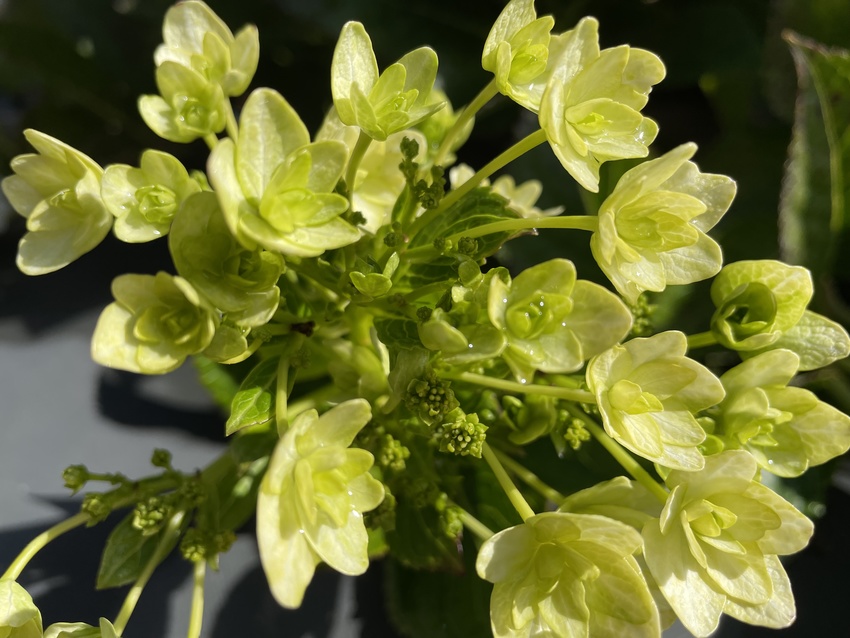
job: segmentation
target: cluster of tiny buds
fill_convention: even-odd
[[[187,530],[180,543],[180,553],[186,560],[194,562],[213,559],[218,555],[229,550],[236,538],[235,533],[229,530],[213,532],[194,527]]]
[[[479,421],[477,413],[464,414],[458,409],[454,412],[460,412],[453,421],[444,423],[437,428],[435,435],[439,442],[440,451],[462,456],[470,456],[481,458],[486,435],[487,426]]]

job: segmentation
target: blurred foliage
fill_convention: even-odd
[[[695,160],[703,171],[726,173],[738,181],[738,199],[712,234],[723,245],[726,259],[782,258],[812,268],[818,290],[813,309],[850,324],[850,252],[848,248],[850,143],[846,134],[850,94],[850,2],[842,0],[538,0],[537,12],[556,16],[556,31],[569,29],[582,16],[592,14],[600,20],[602,46],[626,43],[656,52],[667,65],[668,78],[653,91],[645,113],[661,125],[653,150],[656,155],[691,140],[700,146]],[[29,150],[20,131],[31,126],[61,139],[105,165],[112,162],[136,163],[142,149],[152,146],[174,153],[190,168],[203,168],[206,147],[169,145],[146,129],[135,107],[139,94],[155,92],[152,55],[160,39],[162,16],[172,0],[0,0],[0,174],[6,174],[11,157]],[[472,98],[489,79],[480,66],[481,48],[502,0],[314,0],[209,0],[209,4],[234,30],[249,21],[260,27],[261,59],[254,85],[278,88],[314,132],[330,104],[329,67],[337,34],[345,20],[360,19],[371,35],[381,68],[415,46],[430,44],[440,55],[440,81],[456,108]],[[42,281],[24,280],[14,267],[14,251],[25,224],[0,200],[0,316],[21,311],[15,291],[31,287],[40,312],[66,302],[72,311],[84,304],[101,305],[108,297],[108,283],[119,270],[109,260],[150,273],[163,266],[142,261],[132,247],[98,249],[54,277],[58,288],[88,272],[94,292],[68,288],[45,298]],[[541,207],[564,205],[568,214],[595,210],[629,163],[604,164],[600,195],[582,194],[545,145],[508,167],[518,181],[535,178],[545,183]],[[476,168],[537,126],[533,116],[504,99],[496,99],[480,115],[471,139],[458,158]],[[496,256],[498,261],[515,271],[553,256],[573,259],[582,277],[604,282],[582,233],[550,230],[539,237],[517,239]],[[698,333],[712,310],[706,286],[674,287],[652,301],[665,307],[655,318],[657,329],[671,326]],[[804,378],[805,383],[846,412],[850,411],[850,385],[845,368],[833,366]],[[797,487],[809,503],[820,500],[827,483],[825,469]],[[710,349],[706,363],[719,368],[734,364],[736,356]],[[447,590],[460,597],[469,588],[453,586]],[[393,579],[409,578],[394,566]]]

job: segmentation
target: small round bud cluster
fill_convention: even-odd
[[[180,553],[186,560],[194,562],[212,559],[218,555],[229,550],[236,538],[235,534],[229,530],[213,532],[197,528],[189,528],[181,540],[180,545]]]
[[[481,458],[483,446],[486,436],[487,426],[480,422],[477,413],[465,414],[457,408],[453,413],[457,413],[454,421],[443,423],[434,434],[439,439],[439,447],[440,451],[461,456],[473,456],[477,458]]]
[[[441,253],[451,249],[452,245],[448,239],[444,237],[438,237],[433,240],[433,245],[436,250]]]
[[[151,464],[156,467],[167,469],[172,469],[172,455],[170,451],[163,449],[155,449],[152,454],[151,460]]]
[[[477,253],[478,249],[478,240],[474,238],[464,236],[458,241],[457,250],[462,254],[471,256]]]
[[[447,494],[442,493],[435,504],[435,508],[439,513],[439,520],[440,528],[447,538],[454,539],[458,538],[461,534],[463,530],[463,524],[461,516],[461,509],[449,502]]]
[[[654,333],[654,329],[652,321],[652,316],[656,307],[655,305],[649,303],[646,293],[642,293],[637,299],[634,304],[629,304],[629,309],[633,317],[633,323],[630,335],[632,337],[646,337],[650,336]]]
[[[176,499],[190,508],[195,508],[201,505],[206,498],[206,492],[200,479],[193,477],[185,480],[180,486],[175,494]]]
[[[81,507],[81,511],[87,514],[89,518],[87,525],[91,526],[100,522],[106,519],[112,511],[112,505],[104,494],[96,493],[85,494]]]
[[[373,510],[365,513],[364,516],[366,526],[372,529],[380,529],[386,532],[393,531],[396,525],[396,499],[385,485],[385,495],[383,500],[379,506]]]
[[[586,428],[583,421],[581,419],[575,418],[568,421],[568,425],[564,435],[564,437],[572,449],[575,451],[581,447],[582,443],[588,441],[591,437],[590,433]]]
[[[425,306],[420,306],[416,311],[417,318],[420,322],[424,322],[428,321],[433,313],[433,309],[429,307]]]
[[[77,493],[88,481],[90,477],[90,474],[86,466],[81,464],[79,465],[72,465],[66,468],[63,472],[63,479],[65,487],[73,491],[71,493]]]
[[[397,247],[402,245],[405,243],[406,239],[401,226],[398,222],[394,222],[391,227],[391,230],[387,232],[383,239],[384,244],[388,247]]]
[[[382,467],[396,472],[400,472],[404,470],[406,466],[405,460],[410,457],[410,450],[390,434],[386,433],[380,437],[379,450],[376,459],[377,463]]]
[[[136,504],[133,514],[132,526],[141,531],[143,536],[147,536],[155,534],[165,525],[172,510],[170,499],[166,499],[159,496],[152,496],[147,499]]]
[[[405,397],[405,404],[411,412],[418,415],[427,423],[432,423],[457,407],[458,403],[449,383],[438,378],[434,370],[428,370],[424,376],[413,380],[409,383]]]

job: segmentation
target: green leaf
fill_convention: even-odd
[[[376,319],[374,323],[378,337],[382,343],[391,349],[401,349],[406,350],[416,348],[421,348],[422,344],[419,338],[417,323],[411,320],[405,319],[391,319],[384,318],[380,319]]]
[[[843,49],[828,49],[814,41],[791,32],[784,36],[791,49],[798,75],[798,93],[793,134],[780,205],[780,230],[784,260],[809,267],[816,276],[830,270],[834,263],[840,234],[847,226],[850,219],[848,200],[850,161],[850,138],[846,137],[844,124],[850,119],[850,52]]]
[[[508,202],[502,197],[493,193],[490,188],[478,187],[450,207],[433,223],[426,226],[411,240],[409,248],[430,247],[436,239],[442,239],[454,235],[462,235],[464,231],[491,223],[509,219],[515,219],[520,216],[508,207]],[[456,258],[448,256],[438,256],[425,263],[417,263],[411,265],[407,278],[409,285],[414,288],[438,281],[455,278]],[[475,253],[469,256],[472,260],[478,261],[492,255],[511,237],[517,233],[513,231],[499,232],[476,238],[477,246]]]
[[[139,576],[141,571],[153,556],[167,528],[163,529],[155,534],[144,536],[142,530],[137,529],[133,524],[133,513],[131,512],[113,529],[108,538],[104,550],[98,572],[96,584],[96,589],[105,589],[119,587],[134,582]],[[177,540],[177,534],[173,538],[172,549]],[[163,553],[163,559],[171,549]]]
[[[274,417],[275,397],[275,384],[277,376],[277,359],[271,358],[262,361],[255,366],[242,383],[231,404],[231,414],[226,423],[226,435],[229,436],[241,429],[270,421]]]
[[[425,572],[408,568],[395,561],[386,561],[385,572],[388,611],[394,623],[404,634],[413,638],[432,638],[437,635],[446,638],[487,638],[491,636],[489,620],[489,602],[491,585],[477,577],[474,567],[475,548],[467,540],[464,549],[466,567],[461,573]]]

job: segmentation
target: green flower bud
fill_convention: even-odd
[[[63,470],[63,479],[65,487],[71,490],[73,494],[77,493],[88,481],[90,478],[90,473],[85,465],[72,465]]]
[[[101,179],[104,171],[91,158],[54,138],[29,128],[23,134],[38,153],[16,156],[10,164],[15,174],[2,180],[2,191],[15,211],[27,219],[27,232],[18,245],[17,265],[22,272],[29,275],[45,274],[61,269],[98,245],[108,233],[113,221],[101,198]]]
[[[172,469],[172,453],[166,449],[157,448],[153,452],[151,458],[151,463],[154,467],[158,467],[166,469]]]
[[[206,305],[195,290],[186,280],[160,272],[155,276],[130,274],[117,277],[113,282],[112,290],[116,301],[105,308],[96,325],[92,343],[92,357],[102,365],[144,374],[160,374],[176,369],[190,355],[199,353],[211,343],[216,326],[216,320],[213,309]]]
[[[147,499],[137,504],[134,510],[132,524],[135,528],[141,531],[143,536],[147,536],[155,534],[160,531],[168,521],[172,513],[173,507],[171,499],[165,498],[158,496],[152,496]]]
[[[394,472],[402,472],[406,466],[405,460],[410,457],[410,450],[397,439],[388,433],[384,433],[380,438],[379,446],[376,460],[379,466]]]
[[[470,456],[481,458],[486,435],[487,426],[479,421],[477,413],[466,414],[458,408],[446,416],[453,420],[445,422],[435,431],[435,436],[438,440],[440,451],[460,456]]]
[[[15,581],[4,577],[0,582],[0,636],[7,638],[42,638],[42,617],[28,592]]]
[[[105,495],[97,493],[90,493],[85,495],[81,507],[81,511],[89,516],[88,527],[103,521],[112,513],[113,505]]]
[[[433,370],[428,370],[424,376],[414,379],[409,383],[404,400],[409,410],[420,417],[424,421],[429,424],[439,420],[459,405],[450,386],[450,382],[439,379]]]

